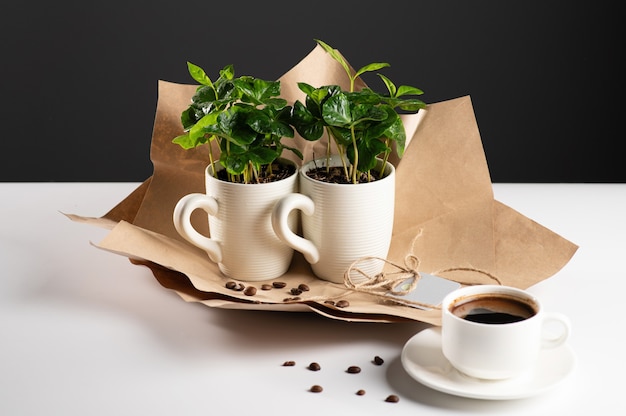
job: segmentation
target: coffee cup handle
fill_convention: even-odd
[[[218,211],[218,203],[213,197],[200,193],[193,193],[185,196],[179,200],[175,207],[173,214],[173,220],[176,231],[184,238],[192,244],[205,250],[212,261],[218,263],[222,261],[222,252],[220,244],[212,239],[200,234],[193,226],[191,222],[191,214],[197,209],[202,209],[209,215],[216,215]]]
[[[542,338],[542,348],[554,348],[563,344],[569,337],[571,330],[571,324],[568,317],[559,313],[551,312],[544,315],[543,325],[544,331]],[[550,329],[548,332],[548,325]],[[553,328],[559,328],[557,329],[551,329]]]
[[[287,245],[303,254],[308,263],[313,264],[317,263],[320,258],[319,250],[312,242],[294,233],[289,226],[288,221],[289,214],[296,208],[306,215],[312,215],[315,209],[315,205],[312,199],[305,195],[297,193],[292,193],[280,199],[273,207],[271,218],[272,227],[277,237]]]

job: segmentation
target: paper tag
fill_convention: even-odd
[[[425,305],[429,305],[436,306],[440,305],[446,295],[460,287],[460,283],[436,276],[420,272],[420,279],[414,289],[406,295],[400,295],[389,293],[388,296],[392,297],[396,300],[401,302],[408,301],[404,304],[420,309],[427,310],[433,309],[425,306],[409,303],[416,302]],[[395,291],[402,290],[404,286],[410,285],[411,281],[409,279],[395,287]]]

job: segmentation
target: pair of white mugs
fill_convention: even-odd
[[[451,365],[462,373],[475,378],[490,380],[500,380],[528,374],[535,368],[535,364],[542,349],[547,348],[555,348],[565,343],[569,336],[571,329],[570,321],[564,314],[553,312],[546,312],[538,299],[527,291],[512,287],[496,285],[478,285],[464,287],[448,294],[442,302],[442,324],[441,328],[442,352]]]
[[[305,173],[316,167],[341,165],[341,160],[334,156],[329,159],[322,158],[305,163],[294,175],[276,182],[248,185],[223,181],[213,177],[213,166],[208,166],[205,172],[206,193],[194,193],[182,197],[176,205],[173,214],[173,222],[178,233],[192,244],[203,249],[225,276],[245,281],[260,281],[276,278],[287,272],[295,250],[302,253],[317,277],[335,283],[343,283],[345,270],[355,261],[365,256],[386,258],[390,245],[393,226],[395,195],[395,167],[390,163],[386,162],[384,178],[371,182],[356,185],[326,183],[311,178]],[[208,214],[210,238],[197,231],[192,224],[192,213],[199,208]],[[358,267],[368,274],[374,275],[382,269],[381,261],[367,260]]]

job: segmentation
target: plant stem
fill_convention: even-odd
[[[354,150],[354,159],[352,173],[352,181],[355,185],[357,183],[358,151],[358,149],[355,134],[354,126],[351,126],[351,130],[352,142]]]
[[[387,161],[388,161],[389,154],[392,153],[389,151],[384,153],[383,161],[382,162],[379,173],[379,178],[381,178],[383,177]],[[387,147],[390,147],[391,143],[389,138],[386,138],[385,140]]]
[[[331,150],[331,140],[332,136],[330,131],[327,127],[326,129],[327,134],[328,136],[327,147],[326,160],[327,158],[326,168],[327,174],[330,170],[330,166]]]
[[[210,166],[213,166],[213,177],[217,178],[217,172],[216,167],[214,164],[215,162],[213,152],[213,147],[211,143],[212,139],[209,139],[208,144],[209,142],[209,152]],[[217,136],[212,136],[212,138],[215,138]]]

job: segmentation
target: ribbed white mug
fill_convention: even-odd
[[[310,264],[313,272],[319,278],[336,283],[343,283],[344,273],[354,261],[369,256],[385,259],[390,247],[394,216],[395,180],[395,168],[390,162],[386,164],[383,178],[368,183],[350,184],[340,184],[323,182],[307,176],[307,172],[316,167],[327,165],[326,157],[307,162],[300,168],[299,179],[300,191],[283,198],[276,204],[272,216],[272,223],[277,236],[294,249],[301,252]],[[378,260],[364,260],[357,265],[366,276],[373,276],[381,271],[384,263]],[[292,210],[301,210],[302,236],[295,234],[287,221]],[[339,166],[341,162],[338,156],[333,156],[330,160],[330,166]],[[362,274],[353,278],[354,281],[365,278]]]
[[[296,168],[294,174],[279,181],[256,184],[247,184],[227,182],[213,177],[213,166],[208,166],[205,172],[206,182],[206,194],[200,193],[189,194],[180,199],[174,210],[173,219],[175,227],[179,234],[192,244],[205,250],[212,261],[216,262],[222,273],[229,277],[245,281],[259,281],[279,277],[288,270],[293,256],[293,249],[281,241],[274,232],[271,223],[271,214],[275,203],[284,196],[297,191],[297,166],[291,162]],[[210,237],[205,236],[196,230],[191,222],[191,213],[197,209],[205,210],[208,215]],[[286,227],[297,229],[298,215],[292,215],[286,221]]]

